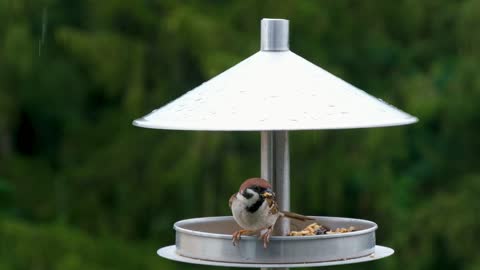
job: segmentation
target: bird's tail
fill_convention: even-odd
[[[313,220],[315,219],[306,216],[291,212],[286,211],[282,211],[283,216],[288,218],[295,219],[303,221],[309,220]]]

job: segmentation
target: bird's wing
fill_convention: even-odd
[[[229,202],[229,207],[231,208],[233,200],[236,198],[237,193],[235,193],[230,197]]]
[[[303,221],[309,220],[313,220],[315,219],[306,216],[291,212],[286,211],[282,211],[283,216],[294,219],[297,219]]]

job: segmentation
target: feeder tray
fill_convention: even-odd
[[[333,217],[312,217],[316,221],[305,221],[291,220],[291,228],[301,229],[314,222],[321,224],[330,228],[336,228],[354,226],[356,231],[345,233],[310,236],[272,236],[268,247],[264,248],[263,241],[259,241],[256,236],[242,236],[238,245],[234,246],[232,242],[232,232],[242,229],[236,223],[232,217],[207,217],[184,220],[175,223],[174,228],[176,232],[176,253],[181,256],[195,259],[233,263],[275,264],[324,262],[351,259],[372,255],[375,251],[375,232],[377,225],[370,221],[356,219]]]
[[[270,181],[280,210],[290,211],[290,190],[288,130],[314,130],[360,128],[406,125],[419,121],[415,117],[403,112],[355,87],[290,51],[288,37],[288,20],[278,19],[263,19],[261,23],[261,50],[245,60],[166,105],[133,122],[136,126],[161,129],[218,131],[261,131],[261,177]],[[375,245],[376,224],[370,221],[346,218],[316,216],[314,221],[303,222],[285,219],[278,220],[274,230],[281,236],[272,236],[268,248],[263,248],[263,242],[252,236],[243,236],[238,246],[232,246],[232,232],[240,229],[232,217],[208,217],[184,220],[175,223],[176,245],[159,249],[157,254],[168,259],[190,263],[219,266],[283,268],[337,265],[377,260],[393,254],[393,249]],[[356,231],[338,234],[307,236],[284,236],[291,230],[300,230],[313,222],[333,228],[354,226]]]

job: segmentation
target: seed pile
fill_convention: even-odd
[[[330,234],[334,234],[345,233],[355,231],[355,227],[351,226],[348,228],[337,228],[333,230],[325,226],[317,224],[318,223],[312,223],[300,231],[290,231],[289,236],[310,236],[317,235]]]
[[[338,228],[333,231],[331,230],[326,232],[326,234],[333,234],[344,233],[351,232],[355,231],[355,227],[351,226],[348,228]]]

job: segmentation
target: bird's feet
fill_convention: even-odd
[[[237,230],[239,231],[235,231],[232,235],[232,242],[234,246],[238,245],[241,237],[241,235],[246,234],[250,234],[255,232],[256,231],[248,230]]]
[[[264,248],[267,248],[269,243],[270,237],[272,233],[273,229],[273,226],[271,226],[266,229],[265,233],[262,234],[260,238],[261,239],[263,240],[264,244]]]

